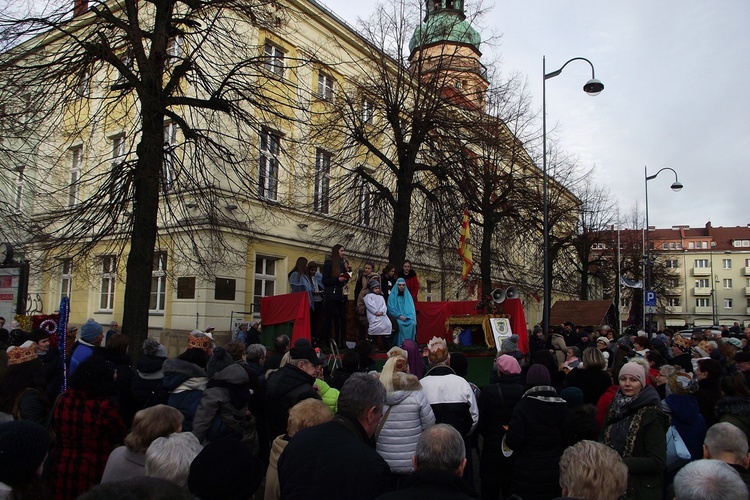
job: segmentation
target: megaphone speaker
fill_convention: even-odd
[[[494,302],[499,304],[505,301],[507,297],[507,293],[506,290],[501,289],[497,288],[499,289],[494,289],[491,293],[491,297]]]
[[[519,297],[519,294],[517,289],[513,286],[509,286],[505,291],[506,297],[506,299],[515,299]]]

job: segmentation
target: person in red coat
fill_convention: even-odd
[[[55,443],[50,453],[49,468],[50,485],[58,499],[74,499],[100,482],[109,455],[114,448],[124,443],[126,429],[112,396],[115,392],[115,366],[95,354],[83,362],[71,377],[69,382],[70,388],[59,396],[52,416],[51,427],[55,436]]]
[[[402,266],[402,270],[398,271],[398,277],[402,278],[406,281],[406,285],[412,297],[415,304],[419,301],[417,299],[419,288],[419,283],[418,278],[416,272],[412,269],[410,260],[405,260]]]

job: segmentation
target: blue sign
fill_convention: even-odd
[[[657,295],[655,291],[650,290],[644,292],[644,303],[646,307],[655,307],[657,302]]]

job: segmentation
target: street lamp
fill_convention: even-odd
[[[684,186],[679,182],[677,172],[673,169],[669,167],[662,168],[653,175],[648,175],[647,168],[645,165],[644,169],[645,185],[645,205],[646,227],[646,234],[645,241],[646,249],[645,256],[644,275],[643,312],[644,319],[645,321],[646,301],[646,292],[651,290],[651,265],[652,267],[650,252],[649,227],[648,185],[648,181],[655,179],[662,171],[668,170],[673,172],[676,180],[671,184],[671,189],[676,192],[680,191]],[[653,321],[653,313],[649,313],[648,327],[644,324],[645,331],[650,334],[651,330],[651,325]]]
[[[549,217],[548,194],[547,154],[546,107],[546,80],[558,76],[571,61],[581,60],[586,62],[591,66],[592,77],[583,87],[584,92],[592,96],[598,95],[604,88],[603,83],[595,78],[595,72],[593,64],[587,59],[582,57],[575,57],[564,63],[560,69],[547,73],[545,57],[543,55],[543,101],[542,105],[543,129],[543,285],[544,289],[543,296],[543,330],[545,335],[549,334],[550,319],[551,293],[549,251]]]

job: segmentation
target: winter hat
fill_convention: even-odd
[[[504,375],[517,375],[521,373],[521,368],[517,360],[513,357],[506,354],[501,354],[495,361],[495,365],[497,370],[499,374]]]
[[[685,353],[689,353],[691,347],[690,340],[680,335],[675,335],[673,338],[673,345],[678,348],[681,352]]]
[[[103,332],[103,328],[100,323],[96,322],[94,319],[90,318],[80,327],[80,336],[83,341],[87,342],[91,342],[97,338]]]
[[[608,338],[604,336],[601,336],[597,338],[597,343],[604,343],[605,345],[609,345],[609,343],[610,343]]]
[[[519,336],[516,334],[512,334],[511,336],[505,339],[501,343],[501,351],[505,351],[509,352],[518,350],[518,344]]]
[[[368,282],[368,289],[373,290],[377,287],[381,287],[380,279],[374,278]]]
[[[442,338],[437,337],[433,337],[428,343],[428,351],[429,349],[428,359],[431,364],[435,364],[443,362],[447,359],[449,355],[447,346],[446,341]]]
[[[8,357],[7,365],[11,366],[20,364],[24,362],[30,361],[38,358],[38,345],[34,342],[27,340],[20,346],[10,346],[7,350],[7,359]]]
[[[692,390],[692,378],[687,374],[683,372],[677,372],[668,378],[667,384],[668,394],[685,395],[691,394]]]
[[[33,329],[30,333],[26,335],[26,339],[37,343],[41,340],[48,339],[50,338],[50,332],[43,328]]]
[[[215,329],[216,328],[212,325],[208,325],[207,327],[206,325],[204,332],[208,334],[208,333],[212,333]]]
[[[12,487],[21,487],[33,480],[51,445],[51,437],[46,428],[34,422],[20,420],[22,421],[12,421],[0,424],[0,481]]]
[[[204,333],[198,330],[194,330],[188,337],[188,342],[187,349],[196,348],[203,350],[207,352],[211,349],[212,343],[212,339]]]
[[[208,443],[192,461],[187,483],[189,491],[202,500],[245,500],[252,497],[262,481],[264,469],[259,459],[251,452],[249,448],[233,438],[224,438]]]
[[[646,377],[645,370],[642,365],[634,362],[628,362],[623,365],[619,373],[618,379],[624,375],[628,375],[632,376],[638,380],[644,388],[646,385]]]
[[[560,397],[566,401],[569,409],[573,409],[582,406],[584,402],[583,393],[580,388],[572,386],[564,389],[560,392]]]
[[[740,339],[733,337],[727,339],[728,344],[729,343],[737,349],[742,349],[742,343]]]
[[[216,374],[225,368],[235,363],[224,347],[216,347],[213,351],[212,355],[209,359],[206,366],[206,372],[208,377],[211,378]]]
[[[399,357],[404,359],[408,359],[408,355],[407,351],[397,346],[393,346],[387,353],[387,358],[395,357]]]
[[[152,338],[147,338],[142,345],[142,349],[144,354],[158,357],[167,358],[168,356],[165,347],[156,340]]]
[[[544,365],[538,364],[533,364],[529,369],[526,376],[526,384],[529,386],[550,385],[551,381],[550,371]]]

